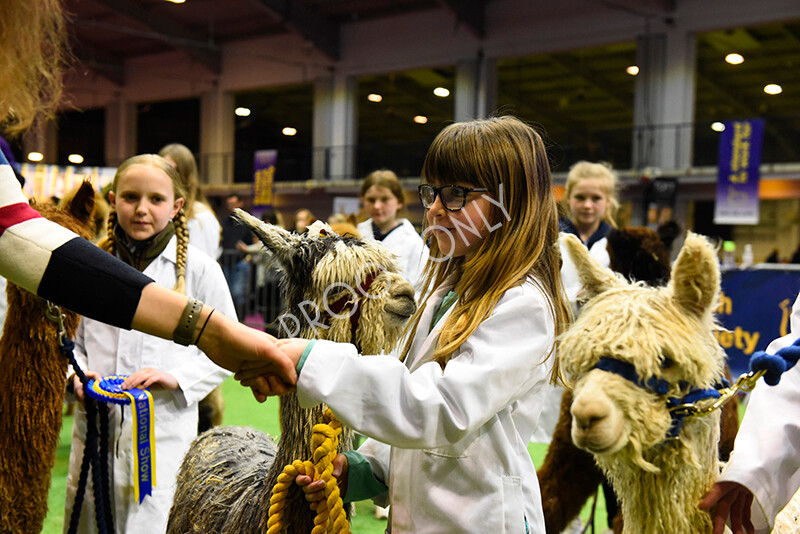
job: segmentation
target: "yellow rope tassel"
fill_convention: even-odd
[[[315,425],[312,430],[313,464],[310,460],[303,461],[297,460],[286,466],[279,476],[273,489],[270,504],[267,534],[280,534],[283,528],[283,520],[289,488],[299,474],[312,477],[312,481],[321,480],[325,481],[325,500],[318,502],[314,524],[311,534],[350,534],[349,527],[336,479],[332,476],[333,462],[337,455],[339,437],[342,431],[342,425],[328,408],[323,416],[323,422]]]

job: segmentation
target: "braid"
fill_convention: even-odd
[[[99,247],[113,255],[116,255],[116,249],[113,237],[115,233],[117,225],[117,214],[115,210],[109,212],[107,219],[107,232],[106,237],[102,239],[98,245]]]
[[[177,244],[176,283],[174,290],[182,294],[186,294],[186,284],[185,279],[187,252],[189,240],[189,235],[186,214],[183,208],[181,208],[173,221],[177,238]]]

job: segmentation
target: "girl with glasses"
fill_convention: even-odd
[[[402,362],[389,356],[360,357],[354,346],[323,341],[285,340],[281,347],[298,365],[297,397],[305,408],[324,401],[348,425],[370,437],[359,449],[337,457],[334,470],[346,501],[370,498],[381,504],[390,503],[390,529],[393,534],[439,532],[544,532],[540,492],[535,469],[526,447],[538,421],[543,387],[558,373],[554,352],[555,337],[568,325],[568,306],[560,291],[557,210],[543,139],[530,127],[511,116],[449,125],[433,140],[421,172],[424,181],[436,189],[422,189],[432,253],[424,273],[421,303],[409,326]],[[244,385],[252,386],[259,401],[271,391],[267,380],[254,368],[236,373]],[[313,507],[322,496],[323,482],[297,477]]]

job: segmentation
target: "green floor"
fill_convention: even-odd
[[[249,390],[241,387],[234,380],[230,379],[223,386],[226,407],[224,425],[245,425],[253,427],[276,436],[279,430],[277,399],[271,399],[261,406],[252,397]],[[62,532],[64,517],[64,499],[72,418],[68,416],[64,420],[55,465],[53,470],[49,500],[49,512],[45,520],[42,532],[46,534],[58,534]],[[375,520],[372,515],[372,504],[369,500],[356,503],[356,513],[351,525],[351,530],[356,534],[383,534],[386,520]],[[546,445],[530,445],[529,450],[536,466],[540,464],[546,452]],[[601,496],[597,506],[596,526],[601,530],[605,523],[605,507]],[[581,514],[585,522],[589,514],[588,505]]]

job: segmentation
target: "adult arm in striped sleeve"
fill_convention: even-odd
[[[31,292],[88,317],[125,329],[134,329],[166,339],[171,339],[187,304],[187,297],[156,284],[148,277],[68,230],[43,218],[30,207],[10,166],[0,153],[0,275]],[[278,349],[272,336],[245,326],[218,313],[210,316],[212,309],[204,305],[197,324],[202,325],[209,319],[198,345],[213,362],[235,372],[244,360],[263,360],[271,363],[273,392],[283,394],[297,382],[293,363]]]

